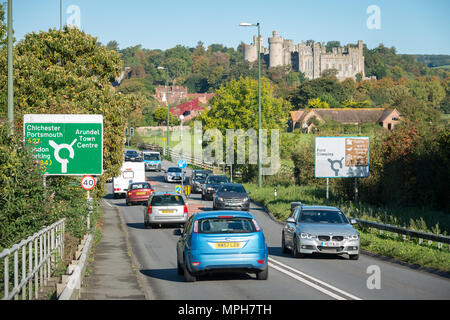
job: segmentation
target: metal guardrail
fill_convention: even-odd
[[[354,218],[358,223],[363,226],[380,230],[391,232],[402,235],[420,239],[425,240],[434,241],[439,243],[443,243],[450,244],[450,237],[446,236],[429,233],[421,231],[411,230],[401,227],[393,226],[365,220]]]
[[[22,293],[22,300],[33,299],[33,292],[35,299],[38,299],[39,289],[46,285],[53,271],[56,267],[57,258],[63,259],[64,253],[65,217],[57,222],[43,229],[31,236],[8,249],[3,250],[0,254],[0,260],[3,259],[4,271],[4,295],[2,300],[9,300],[13,299],[18,300],[20,292]],[[12,289],[10,293],[10,272],[9,268],[10,264],[9,257],[13,255],[14,280]],[[21,264],[19,260],[19,253],[21,257]],[[21,281],[18,280],[21,272]],[[33,281],[34,283],[34,291],[33,288]]]

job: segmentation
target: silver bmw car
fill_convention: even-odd
[[[312,253],[335,254],[341,255],[347,254],[351,260],[356,260],[359,258],[360,242],[360,235],[352,225],[357,223],[354,219],[348,220],[342,211],[336,207],[320,206],[312,206],[298,205],[293,208],[291,216],[287,220],[282,232],[282,249],[284,253],[291,251],[294,257],[304,257]]]

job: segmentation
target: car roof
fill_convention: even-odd
[[[211,170],[203,169],[194,169],[193,172],[213,172]]]
[[[220,186],[243,186],[242,184],[238,183],[224,183]]]
[[[207,177],[228,177],[226,175],[222,175],[212,174]]]
[[[153,196],[158,195],[178,195],[182,196],[181,195],[173,191],[157,191],[153,193]]]
[[[340,211],[340,209],[336,207],[326,206],[307,206],[303,205],[302,207],[301,205],[303,211],[312,210],[321,210],[336,211]]]
[[[160,152],[154,151],[143,151],[143,153],[154,154],[160,154]]]
[[[226,210],[228,211],[209,211],[205,212],[195,213],[194,220],[209,218],[216,218],[220,216],[231,216],[241,218],[252,218],[253,220],[254,216],[251,213],[243,211],[232,211]]]
[[[148,181],[144,181],[140,182],[133,182],[129,185],[139,184],[146,183],[150,184],[150,182]]]

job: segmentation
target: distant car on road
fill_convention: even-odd
[[[206,179],[204,184],[202,186],[202,200],[213,200],[214,194],[222,183],[229,183],[229,180],[227,176],[223,175],[209,175]]]
[[[351,260],[356,260],[359,258],[360,242],[360,237],[358,231],[350,224],[356,224],[355,219],[348,220],[342,211],[336,207],[320,206],[309,206],[299,205],[292,210],[292,214],[287,220],[282,232],[282,249],[285,254],[290,249],[294,257],[304,257],[312,253],[335,254],[341,255],[348,254]]]
[[[140,203],[147,204],[149,199],[149,198],[154,191],[154,190],[149,182],[134,182],[136,183],[131,183],[128,188],[128,191],[126,197],[126,204],[127,206],[131,205],[135,203]]]
[[[165,175],[165,182],[177,182],[181,183],[184,178],[184,173],[182,169],[178,167],[170,167],[166,170]]]
[[[124,158],[125,156],[125,161],[129,161],[132,162],[132,161],[139,162],[141,161],[141,158],[138,152],[134,150],[127,150],[125,153]]]
[[[212,174],[212,170],[193,170],[192,173],[191,177],[190,182],[192,193],[202,192],[201,191],[201,187],[202,183],[204,183],[208,175]]]
[[[145,163],[146,172],[148,170],[162,171],[161,170],[161,156],[159,152],[151,151],[149,152],[142,152],[142,159]]]
[[[248,211],[250,207],[250,199],[247,192],[242,184],[229,183],[225,183],[220,185],[217,191],[214,196],[213,201],[213,209],[226,209],[241,210]]]
[[[163,224],[172,224],[185,225],[188,219],[188,207],[182,196],[174,192],[155,192],[148,202],[148,206],[144,213],[144,224],[148,229],[154,225]]]
[[[209,212],[196,213],[189,218],[183,233],[179,228],[173,232],[181,237],[177,244],[177,266],[178,274],[183,274],[186,282],[196,281],[197,276],[211,272],[236,270],[246,273],[256,273],[257,279],[262,280],[268,279],[268,249],[263,232],[253,216],[249,212],[229,211],[213,211]]]

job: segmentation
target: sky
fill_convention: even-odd
[[[293,39],[295,44],[309,39],[321,42],[337,40],[343,45],[361,40],[371,49],[382,43],[388,47],[394,46],[398,53],[411,54],[450,54],[450,25],[448,17],[450,13],[450,0],[262,0],[208,0],[176,0],[164,1],[142,0],[63,0],[63,23],[79,23],[83,31],[96,37],[104,44],[116,39],[121,49],[141,44],[143,48],[164,50],[179,45],[195,47],[200,40],[205,46],[215,43],[236,48],[240,42],[252,43],[252,36],[257,33],[256,27],[239,27],[240,22],[260,23],[264,46],[268,47],[268,37],[272,37],[272,31],[277,30],[279,35],[286,39]],[[60,0],[13,0],[13,24],[17,41],[23,39],[25,34],[32,32],[46,31],[50,28],[60,28]],[[73,9],[79,7],[79,15]]]

